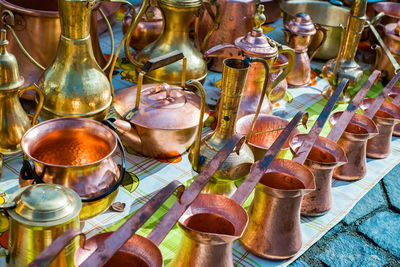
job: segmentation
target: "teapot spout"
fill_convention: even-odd
[[[119,136],[130,153],[129,148],[135,150],[133,151],[141,152],[142,150],[142,141],[136,129],[130,122],[119,119],[112,119],[113,123],[117,128],[116,131]]]

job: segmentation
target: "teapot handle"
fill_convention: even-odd
[[[311,54],[309,58],[310,60],[311,61],[316,54],[325,42],[327,38],[327,33],[328,29],[326,27],[316,24],[315,26],[317,30],[317,32],[321,32],[323,36],[320,42]]]
[[[41,110],[43,106],[44,100],[44,96],[43,94],[37,85],[35,83],[30,86],[23,88],[18,91],[20,97],[22,96],[24,92],[32,90],[35,91],[39,98],[39,103],[37,104],[36,111],[33,118],[32,122],[32,126],[36,125],[37,123],[37,119]]]
[[[27,267],[44,267],[49,266],[52,262],[60,253],[75,237],[80,236],[83,238],[83,242],[81,242],[81,247],[85,247],[84,246],[86,239],[86,235],[77,229],[73,228],[66,231],[61,235],[49,246],[40,253]]]

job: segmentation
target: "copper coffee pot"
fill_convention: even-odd
[[[168,158],[175,157],[183,153],[196,141],[197,147],[200,141],[202,125],[206,118],[203,114],[208,114],[208,109],[205,102],[205,93],[203,88],[199,82],[194,80],[185,84],[185,67],[182,72],[180,87],[171,85],[165,83],[159,84],[150,84],[142,85],[143,77],[154,70],[181,60],[186,66],[186,58],[183,58],[182,52],[176,51],[171,52],[171,53],[149,60],[143,68],[139,75],[138,85],[126,89],[117,95],[114,102],[114,107],[116,112],[121,119],[113,119],[114,123],[117,127],[117,132],[128,147],[144,155],[156,158]],[[193,92],[185,89],[188,86],[194,87],[200,91],[200,97]]]
[[[327,28],[316,25],[312,22],[310,16],[304,13],[297,13],[296,16],[285,25],[284,30],[286,41],[289,47],[294,49],[296,57],[294,68],[287,77],[288,84],[294,87],[299,87],[307,85],[311,82],[310,75],[311,77],[311,68],[310,64],[312,59],[325,42],[327,35]],[[317,31],[321,31],[322,39],[310,56],[308,56],[308,48],[313,38]]]
[[[45,69],[52,63],[57,53],[57,49],[61,32],[60,16],[58,10],[58,5],[57,1],[51,0],[30,1],[10,0],[0,0],[0,10],[3,12],[7,10],[3,15],[2,22],[3,26],[11,26],[11,34],[8,34],[9,43],[9,51],[15,55],[20,66],[20,71],[25,80],[23,88],[37,82]],[[91,16],[91,22],[90,33],[94,56],[99,66],[103,68],[107,66],[107,61],[101,50],[98,35],[98,28],[103,26],[97,22],[99,14],[103,19],[105,24],[110,32],[111,41],[113,42],[112,28],[106,16],[107,10],[106,3],[98,3],[93,8]],[[34,101],[34,91],[27,91],[22,97]],[[23,45],[27,48],[31,57],[35,59],[38,64],[34,63],[26,56],[25,49],[20,50]]]
[[[158,0],[157,3],[163,16],[163,29],[161,35],[155,41],[144,48],[138,55],[136,60],[131,54],[129,50],[130,41],[139,22],[150,4],[150,0],[144,0],[140,9],[137,15],[129,27],[125,41],[125,54],[130,61],[136,68],[138,73],[143,69],[144,63],[153,58],[158,57],[173,51],[178,50],[182,52],[187,60],[186,73],[187,79],[192,80],[204,81],[207,74],[207,67],[206,63],[203,59],[202,55],[192,44],[189,38],[189,24],[192,18],[199,10],[202,4],[201,0]],[[144,78],[144,83],[159,83],[164,82],[173,85],[181,85],[181,80],[182,64],[179,62],[157,69],[148,73]],[[213,26],[208,36],[210,36],[215,29]]]
[[[295,63],[295,55],[293,50],[286,46],[282,46],[264,35],[261,26],[265,20],[265,16],[263,13],[263,6],[259,4],[257,13],[254,17],[255,26],[246,36],[242,36],[236,39],[234,44],[220,44],[210,49],[204,53],[204,57],[229,56],[248,56],[261,58],[267,61],[270,69],[270,75],[266,75],[261,63],[255,63],[251,65],[243,97],[239,111],[239,117],[249,114],[255,113],[256,108],[259,102],[262,89],[265,81],[269,82],[267,93],[267,99],[263,100],[263,105],[261,109],[261,113],[271,114],[271,106],[269,101],[275,102],[283,98],[287,92],[281,88],[275,90],[279,84],[283,81],[292,70]],[[287,56],[287,63],[274,66],[280,54]],[[279,76],[272,81],[272,73],[276,74],[280,72]],[[290,99],[289,95],[287,98]]]
[[[394,87],[389,95],[390,99],[391,97],[392,99],[391,103],[399,107],[400,107],[400,101],[399,90],[400,88],[398,87]],[[393,135],[399,137],[400,135],[400,125],[398,124],[397,123],[394,127],[393,131]]]
[[[236,58],[229,58],[224,60],[224,67],[222,76],[221,95],[218,113],[218,120],[217,127],[215,131],[203,137],[199,146],[193,146],[189,151],[189,158],[195,171],[202,171],[204,167],[209,161],[218,151],[235,133],[235,128],[239,107],[244,90],[248,73],[252,62],[263,64],[266,69],[267,76],[270,71],[267,62],[262,59],[254,59],[250,61],[249,58],[243,60]],[[213,178],[203,191],[209,193],[214,193],[226,195],[231,195],[236,188],[234,181],[243,178],[249,173],[251,165],[254,163],[254,157],[252,152],[248,145],[244,144],[239,151],[231,153],[231,154],[218,171],[214,174]],[[267,81],[264,84],[262,95],[265,94],[267,87]],[[260,97],[259,107],[264,99]],[[256,121],[256,115],[253,121]]]
[[[17,62],[15,56],[7,51],[8,42],[6,39],[6,30],[2,29],[0,33],[0,69],[1,73],[0,78],[0,156],[0,178],[1,176],[3,155],[15,154],[21,150],[20,142],[25,132],[31,127],[31,123],[19,100],[20,96],[29,89],[21,89],[24,83],[24,78],[20,75]],[[31,88],[37,92],[38,92],[39,102],[36,112],[33,118],[32,125],[36,124],[38,115],[43,105],[43,96],[40,91],[35,87]]]
[[[158,246],[175,224],[176,222],[196,198],[213,174],[236,146],[240,146],[244,138],[239,135],[235,135],[217,154],[210,162],[203,172],[195,179],[185,191],[181,190],[177,194],[179,201],[177,201],[152,231],[147,238],[134,234],[176,189],[182,189],[179,182],[174,181],[162,189],[129,218],[118,230],[113,233],[102,233],[94,236],[85,242],[84,247],[76,252],[74,264],[81,266],[100,266],[107,264],[111,266],[133,264],[159,267],[157,266],[163,266],[162,256]],[[39,266],[50,263],[54,258],[70,241],[74,237],[73,233],[66,233],[45,250],[32,262],[30,266]]]
[[[163,18],[160,9],[151,0],[150,6],[147,10],[144,17],[143,16],[133,33],[130,43],[130,46],[137,51],[141,51],[145,47],[154,41],[158,38],[162,31],[163,23]],[[134,9],[129,10],[124,17],[123,22],[122,30],[125,35],[128,29],[136,15],[139,12],[140,8],[139,6]]]

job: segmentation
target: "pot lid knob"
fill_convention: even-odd
[[[8,52],[6,48],[9,41],[6,38],[6,30],[1,28],[0,35],[0,90],[14,89],[19,87],[23,85],[24,81],[23,77],[20,75],[18,67],[17,61],[14,55]]]
[[[20,189],[11,196],[9,201],[14,203],[15,208],[8,211],[11,217],[26,224],[33,224],[37,223],[41,225],[46,224],[51,224],[55,222],[60,223],[60,221],[67,221],[79,215],[82,205],[79,195],[72,190],[63,186],[54,184],[38,184]]]
[[[258,5],[257,12],[254,17],[254,21],[255,25],[251,31],[245,36],[240,37],[235,40],[235,45],[242,50],[252,56],[256,56],[260,57],[265,58],[275,57],[278,52],[278,48],[276,43],[265,35],[261,26],[266,20],[264,13],[264,5]]]
[[[294,34],[301,35],[314,35],[316,32],[316,28],[309,15],[305,13],[301,12],[302,13],[297,13],[293,19],[289,21],[285,27],[288,30]]]
[[[400,20],[399,20],[396,25],[395,30],[394,28],[394,33],[398,36],[400,36]]]

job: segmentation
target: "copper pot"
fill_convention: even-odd
[[[35,60],[45,67],[49,66],[55,58],[61,32],[60,18],[58,10],[58,1],[48,0],[34,1],[12,0],[0,0],[0,11],[9,10],[14,14],[15,22],[14,30],[21,43]],[[9,47],[10,52],[15,55],[20,66],[21,75],[25,78],[24,87],[37,82],[43,71],[33,64],[24,54],[18,46],[18,41],[9,33],[7,38],[10,42]],[[92,12],[91,29],[93,52],[98,64],[103,68],[106,64],[106,60],[101,50],[98,37],[97,28],[97,18],[98,12]],[[29,95],[25,94],[26,98],[33,100],[34,93]],[[93,11],[97,11],[100,6],[96,5]]]
[[[400,95],[400,87],[393,87],[393,88],[390,94],[389,93],[389,97],[391,97],[393,99],[399,95]],[[394,127],[393,131],[393,135],[399,137],[400,135],[400,124],[396,124]],[[400,105],[396,105],[399,107],[400,107]]]
[[[301,214],[307,216],[320,216],[328,212],[332,206],[332,196],[331,191],[332,177],[334,168],[345,164],[347,160],[345,153],[341,147],[334,142],[326,138],[319,136],[317,140],[314,144],[304,164],[314,175],[315,179],[316,190],[304,196],[301,205]],[[295,153],[302,144],[307,135],[301,134],[293,137],[290,141],[291,148]]]
[[[133,33],[132,38],[130,42],[130,46],[136,50],[140,51],[149,44],[156,40],[162,31],[163,24],[163,20],[161,12],[156,6],[152,6],[147,10],[146,14],[140,21]],[[122,30],[124,34],[127,32],[129,27],[132,22],[133,12],[133,10],[129,10],[125,16],[123,20]],[[139,12],[140,7],[135,7],[135,15]]]
[[[400,122],[400,108],[393,104],[385,100],[384,102],[376,113],[372,119],[375,123],[378,129],[379,133],[378,135],[368,140],[366,153],[367,157],[374,158],[384,158],[388,156],[391,152],[391,142],[394,126]],[[372,98],[364,100],[360,107],[361,109],[365,110],[376,100]]]
[[[100,123],[89,119],[69,118],[62,118],[43,122],[29,129],[21,140],[21,148],[27,158],[21,171],[19,182],[21,187],[34,183],[41,183],[60,184],[72,189],[80,196],[83,202],[83,207],[79,217],[83,220],[93,217],[108,208],[117,194],[125,172],[125,158],[122,146],[118,141],[118,137],[112,130]],[[122,165],[121,170],[112,157],[118,145],[123,153]]]
[[[366,116],[356,113],[353,117],[340,138],[337,143],[342,147],[346,154],[348,161],[347,163],[334,169],[333,177],[340,180],[351,181],[358,180],[364,177],[367,171],[366,160],[367,141],[377,135],[379,134],[378,129],[374,122]],[[342,114],[342,112],[336,112],[328,119],[333,126],[335,124]]]

